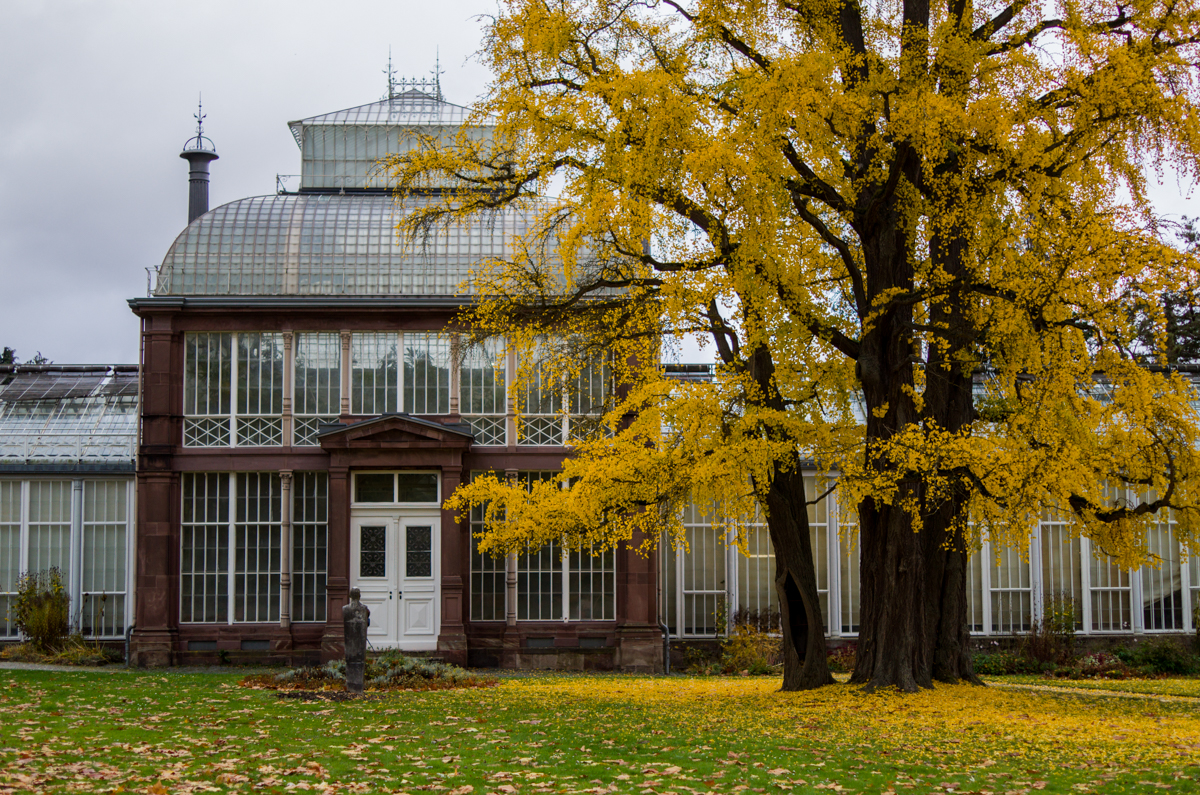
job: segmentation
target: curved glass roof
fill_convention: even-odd
[[[510,256],[512,238],[526,233],[532,216],[521,211],[504,210],[453,223],[418,244],[402,245],[395,228],[403,212],[431,199],[409,198],[403,206],[386,194],[293,194],[245,198],[216,208],[194,220],[175,240],[159,269],[154,295],[243,296],[332,295],[371,296],[450,296],[474,292],[469,282],[471,268],[482,260]]]

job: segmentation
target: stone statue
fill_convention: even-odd
[[[357,587],[350,590],[350,603],[343,606],[344,642],[346,669],[346,690],[352,693],[362,693],[364,688],[364,677],[365,659],[370,610],[360,602],[361,592]]]

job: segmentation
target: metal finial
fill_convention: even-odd
[[[202,110],[202,92],[198,92],[198,109],[194,116],[197,122],[196,135],[198,139],[203,137],[202,127],[203,121],[206,117]]]
[[[385,98],[390,101],[396,99],[396,83],[395,72],[393,68],[391,49],[389,45],[388,64],[385,73],[387,77],[387,94]]]
[[[202,92],[198,94],[198,108],[196,112],[193,116],[197,123],[195,136],[190,139],[184,146],[185,151],[189,150],[208,151],[215,151],[215,146],[209,138],[203,134],[203,122],[206,118],[206,114],[203,113],[202,98]]]
[[[440,47],[435,48],[435,67],[433,71],[435,93],[437,101],[442,101],[443,100],[440,84],[440,77],[443,72],[440,68]]]

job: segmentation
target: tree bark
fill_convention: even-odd
[[[812,689],[835,682],[829,671],[822,613],[816,579],[807,509],[807,499],[799,457],[787,467],[776,464],[771,483],[766,494],[767,522],[774,549],[777,569],[776,588],[779,595],[784,642],[784,679],[781,691],[792,691]]]

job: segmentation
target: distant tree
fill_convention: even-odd
[[[0,353],[0,366],[10,366],[23,363],[17,357],[15,348],[5,346]],[[28,361],[24,364],[40,365],[53,363],[39,351]]]
[[[1200,363],[1200,284],[1190,271],[1184,271],[1185,278],[1172,289],[1161,292],[1154,312],[1140,312],[1134,321],[1138,330],[1137,340],[1144,358],[1169,365]],[[1187,254],[1200,253],[1200,219],[1184,217],[1174,232]],[[1149,296],[1138,295],[1141,303],[1151,300]]]

